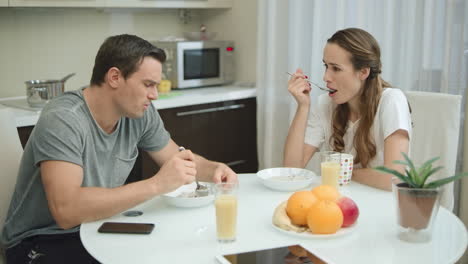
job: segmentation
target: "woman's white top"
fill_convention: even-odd
[[[376,113],[372,128],[374,140],[376,147],[376,155],[367,166],[370,168],[384,164],[384,140],[396,131],[401,129],[407,131],[410,138],[412,130],[411,118],[406,97],[401,90],[393,88],[386,88],[383,91]],[[332,150],[330,143],[330,138],[332,134],[332,114],[337,105],[331,99],[328,94],[324,94],[319,97],[317,106],[312,107],[305,134],[305,143],[313,146],[323,151]],[[356,158],[356,151],[353,143],[356,130],[359,125],[359,119],[355,122],[348,121],[348,126],[344,138],[345,147],[343,152],[351,154]],[[355,168],[360,168],[361,164],[355,164]]]

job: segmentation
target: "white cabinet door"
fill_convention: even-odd
[[[121,8],[232,8],[232,0],[4,0],[0,0],[0,6],[8,6],[8,1],[9,1],[9,6],[16,7],[98,7]]]
[[[140,7],[157,8],[232,8],[232,0],[105,0],[106,4],[106,7],[126,7],[130,8],[135,7],[142,8]]]
[[[9,0],[9,6],[16,7],[104,7],[104,0]]]

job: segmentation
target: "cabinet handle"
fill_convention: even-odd
[[[199,114],[213,112],[228,110],[238,109],[246,107],[245,106],[245,104],[237,104],[233,105],[218,107],[209,108],[196,110],[181,112],[176,113],[176,116],[185,116]]]
[[[246,163],[246,160],[239,160],[235,161],[227,162],[226,165],[231,166],[233,166],[241,164]]]

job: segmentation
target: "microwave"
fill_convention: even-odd
[[[153,43],[155,46],[164,50],[167,58],[163,66],[163,79],[171,80],[172,88],[178,89],[227,84],[234,82],[234,45],[232,41],[157,41]]]

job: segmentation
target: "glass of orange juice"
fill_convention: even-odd
[[[219,183],[214,185],[215,202],[216,214],[217,238],[219,242],[224,243],[234,242],[236,239],[237,215],[237,205],[238,183]]]
[[[338,182],[340,171],[340,161],[339,157],[338,159],[336,158],[340,156],[340,152],[330,151],[323,151],[325,152],[320,152],[321,156],[321,174],[322,184],[325,185],[329,185],[338,188]]]

